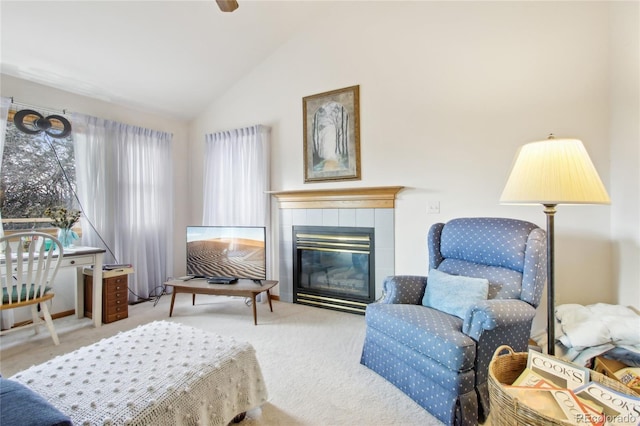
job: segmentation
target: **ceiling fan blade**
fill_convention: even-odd
[[[235,0],[216,0],[218,6],[222,12],[231,12],[237,9],[239,5],[237,4],[239,3]]]

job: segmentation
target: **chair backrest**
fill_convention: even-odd
[[[489,279],[489,299],[522,299],[537,308],[546,280],[546,232],[534,224],[521,220],[502,218],[458,218],[445,223],[436,223],[430,228],[428,236],[429,258],[429,267],[451,274]]]
[[[0,280],[2,287],[2,297],[0,301],[0,309],[9,309],[36,303],[50,293],[51,287],[60,266],[63,254],[63,247],[58,239],[48,234],[40,232],[20,232],[0,238]]]

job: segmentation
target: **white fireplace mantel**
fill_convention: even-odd
[[[403,186],[389,186],[387,187],[372,187],[352,188],[309,190],[272,191],[268,192],[279,200],[279,208],[284,209],[316,209],[339,208],[394,208],[395,204],[396,194],[404,188]]]
[[[370,227],[375,229],[375,272],[376,298],[381,297],[384,277],[395,274],[395,255],[394,216],[396,194],[402,190],[404,186],[390,186],[386,187],[373,187],[330,189],[313,189],[281,191],[269,191],[271,195],[278,200],[279,214],[278,247],[279,253],[279,296],[281,301],[293,302],[293,244],[292,235],[294,226],[327,226]]]

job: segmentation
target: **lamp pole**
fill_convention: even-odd
[[[555,302],[554,291],[554,258],[555,254],[554,243],[554,219],[557,204],[544,204],[544,213],[546,214],[547,240],[547,326],[548,330],[547,353],[551,355],[555,355],[555,323],[554,306]]]

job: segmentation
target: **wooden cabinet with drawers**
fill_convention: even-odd
[[[129,317],[128,316],[128,272],[124,272],[118,271],[121,275],[115,275],[105,271],[103,275],[102,302],[102,322],[106,324]],[[84,298],[85,316],[92,318],[92,308],[93,276],[85,271],[84,282]]]

